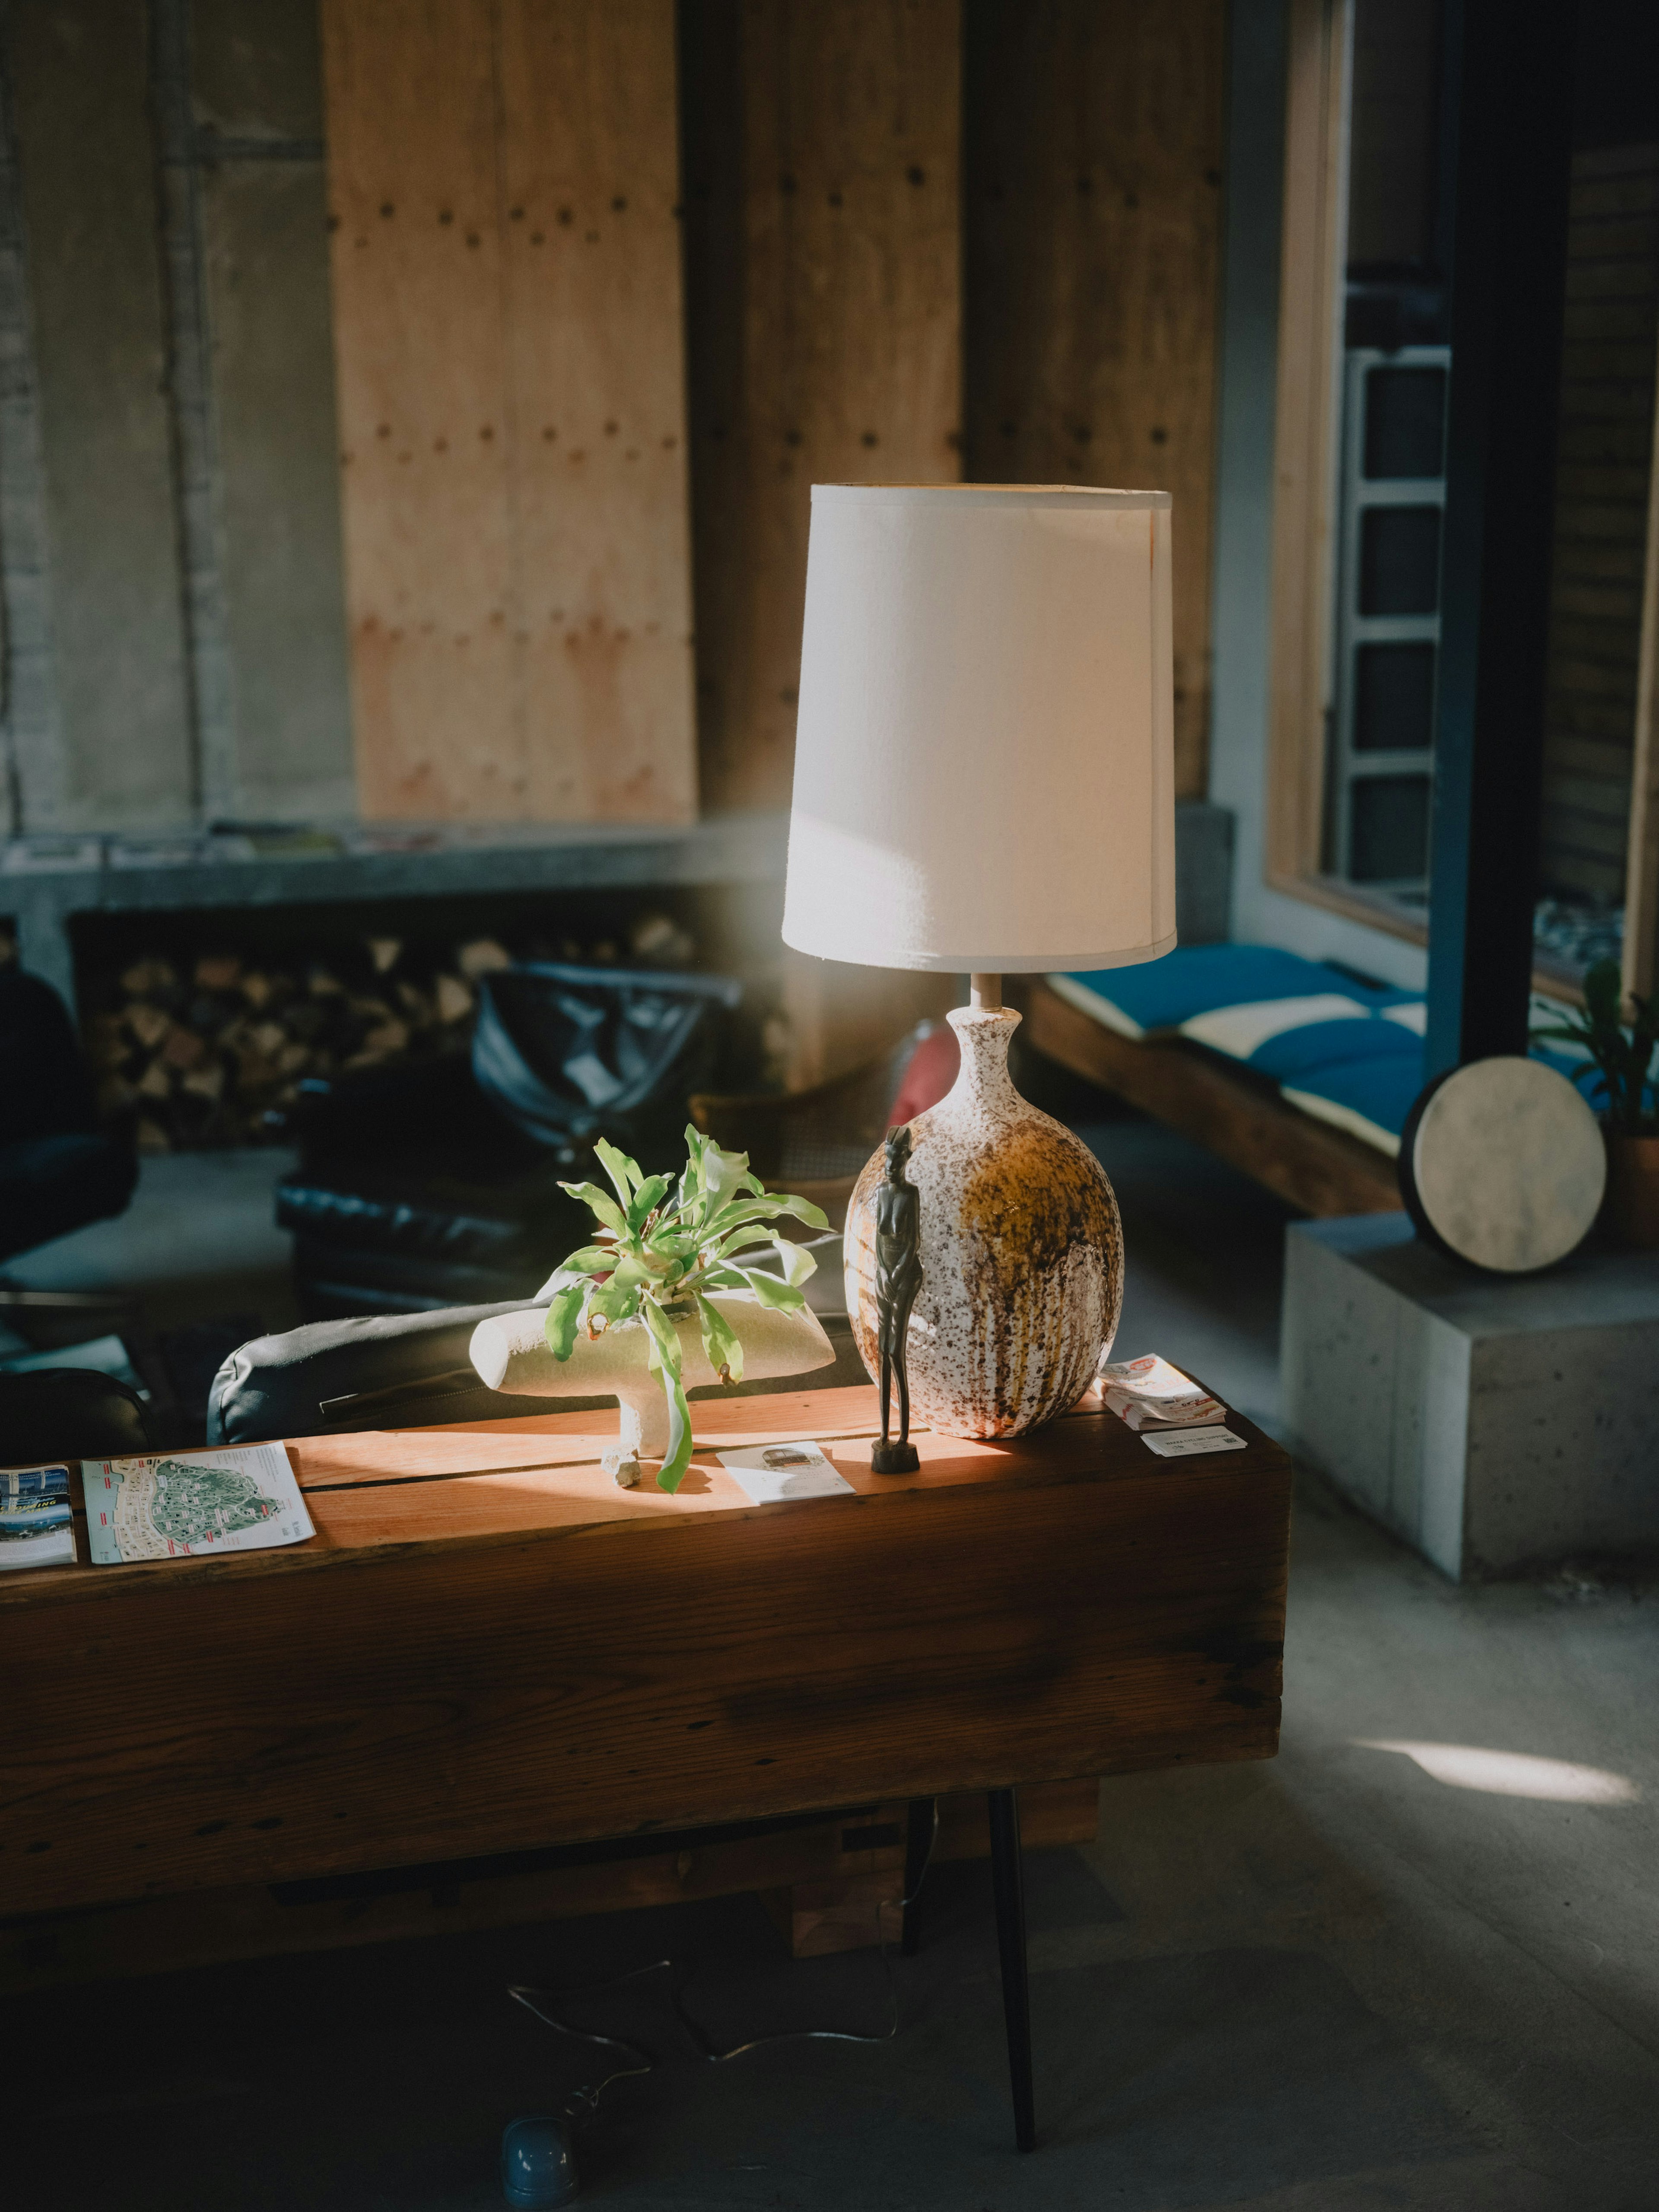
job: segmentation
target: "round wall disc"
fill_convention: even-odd
[[[1514,1274],[1547,1267],[1573,1250],[1587,1234],[1600,1208],[1606,1179],[1606,1150],[1599,1124],[1580,1093],[1564,1076],[1539,1060],[1504,1056],[1470,1062],[1437,1079],[1419,1098],[1406,1125],[1399,1161],[1401,1195],[1420,1236],[1443,1250],[1482,1268]]]

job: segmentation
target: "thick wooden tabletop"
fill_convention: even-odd
[[[287,1447],[319,1533],[301,1546],[198,1560],[21,1571],[0,1583],[8,1694],[0,1704],[0,1871],[10,1911],[467,1856],[833,1805],[1199,1759],[1268,1757],[1276,1745],[1291,1470],[1280,1449],[1235,1414],[1246,1451],[1164,1460],[1093,1401],[1030,1437],[988,1444],[920,1432],[917,1475],[872,1474],[876,1394],[867,1386],[694,1403],[698,1452],[678,1494],[620,1490],[599,1463],[616,1430],[605,1411],[296,1441]],[[755,1506],[714,1455],[724,1446],[805,1438],[821,1443],[852,1493]]]

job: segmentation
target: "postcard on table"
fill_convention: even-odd
[[[814,1443],[790,1442],[718,1452],[718,1458],[754,1503],[760,1504],[845,1492],[851,1495],[852,1486],[838,1474],[821,1448]]]
[[[76,1564],[77,1557],[67,1464],[60,1463],[0,1471],[0,1571]]]
[[[92,1560],[97,1564],[129,1563],[273,1547],[302,1541],[316,1533],[283,1449],[278,1443],[82,1462]]]

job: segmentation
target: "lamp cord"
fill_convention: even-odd
[[[562,2117],[572,2124],[592,2118],[605,2092],[618,2081],[641,2076],[653,2070],[659,2061],[640,2046],[621,2039],[576,2027],[544,2008],[542,2000],[561,2003],[572,1997],[601,1994],[650,1974],[665,1972],[677,1977],[669,1985],[673,2012],[706,2063],[720,2065],[761,2048],[799,2040],[827,2039],[871,2045],[895,2039],[899,2028],[898,2001],[889,1941],[882,1928],[883,1914],[894,1908],[884,1902],[875,1908],[878,1942],[888,1997],[889,2025],[874,2034],[816,2027],[760,2035],[723,2051],[713,2045],[684,2006],[683,1978],[677,1975],[674,1961],[665,1958],[598,1983],[555,1991],[526,1985],[509,1985],[507,1994],[556,2033],[635,2062],[619,2066],[597,2083],[581,2085],[568,2094]],[[935,1801],[927,1854],[913,1891],[897,1903],[901,1915],[918,1901],[933,1857],[939,1834],[939,1809]]]

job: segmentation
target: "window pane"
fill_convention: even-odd
[[[1361,516],[1359,611],[1363,617],[1432,614],[1437,607],[1440,509],[1433,506],[1369,507]]]
[[[1428,748],[1432,744],[1436,647],[1431,642],[1362,644],[1356,654],[1352,744],[1355,750]]]
[[[1431,781],[1427,775],[1356,779],[1350,787],[1351,818],[1350,877],[1355,882],[1413,881],[1426,874]]]
[[[1429,478],[1443,475],[1446,372],[1438,367],[1373,368],[1365,378],[1364,473],[1368,479]]]

